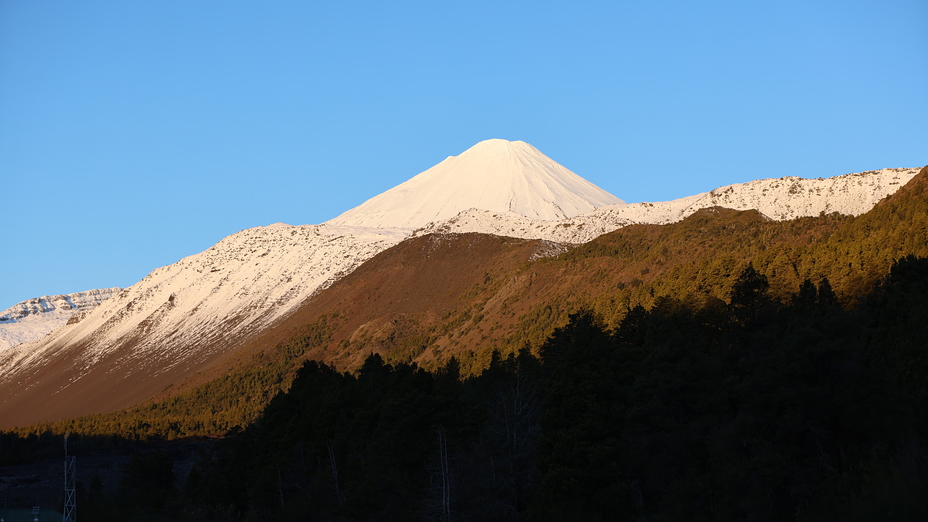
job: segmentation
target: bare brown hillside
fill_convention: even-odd
[[[175,383],[208,368],[222,358],[220,353],[200,358],[196,365],[170,366],[159,360],[150,360],[144,369],[125,362],[132,350],[132,344],[121,346],[118,350],[99,360],[83,374],[77,376],[74,362],[79,360],[85,347],[79,344],[64,347],[37,370],[19,380],[0,382],[0,429],[46,421],[52,421],[118,410],[146,400]],[[67,385],[66,393],[59,391]]]

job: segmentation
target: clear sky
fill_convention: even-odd
[[[928,161],[928,2],[917,0],[744,2],[740,1],[484,2],[146,1],[0,0],[0,310],[30,297],[133,284],[155,268],[203,250],[235,231],[271,223],[312,224],[323,222],[486,138],[526,140],[556,161],[628,202],[669,200],[737,182],[780,176],[824,177],[879,168],[922,166]]]

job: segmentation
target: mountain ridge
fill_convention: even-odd
[[[28,299],[0,312],[0,352],[20,344],[40,339],[60,327],[75,322],[84,316],[91,310],[122,289],[118,287],[105,288],[67,294],[49,295]]]
[[[80,323],[59,328],[47,337],[0,353],[0,375],[6,395],[0,394],[0,412],[19,408],[40,396],[58,397],[53,415],[70,416],[120,408],[142,401],[164,389],[233,356],[241,348],[291,316],[298,309],[374,257],[411,236],[419,237],[429,232],[463,232],[443,225],[428,225],[417,232],[409,228],[382,228],[347,225],[336,219],[323,224],[295,226],[278,224],[250,229],[229,236],[207,250],[156,270],[87,315]],[[522,239],[541,240],[530,254],[536,258],[564,252],[566,243],[576,244],[636,222],[620,214],[634,208],[655,221],[678,219],[684,209],[712,203],[737,204],[740,185],[730,191],[716,191],[678,200],[662,207],[656,204],[611,205],[560,221],[542,221],[520,215],[528,225]],[[878,186],[857,206],[862,212],[879,191],[898,188],[875,173],[864,173],[855,187]],[[509,211],[478,210],[469,212],[494,218],[484,221],[494,226],[473,231],[521,237],[500,225],[499,215],[520,216]],[[823,189],[818,192],[803,190],[790,194],[798,201],[816,197],[827,203],[848,194]],[[824,211],[815,206],[791,206],[793,216]],[[776,188],[789,194],[794,185],[804,187],[803,182],[793,180]],[[465,208],[456,208],[456,216],[469,215]],[[835,185],[827,179],[816,183]],[[107,389],[97,389],[100,383],[106,383]]]
[[[57,401],[56,408],[70,407],[73,412],[93,413],[104,404],[109,408],[122,407],[146,398],[183,375],[202,370],[313,294],[379,251],[405,237],[394,231],[324,225],[293,226],[277,224],[245,230],[228,237],[205,251],[156,270],[137,283],[121,291],[78,323],[59,328],[45,338],[0,352],[0,375],[13,389],[0,403],[11,402],[28,387],[38,389],[35,376],[42,375],[43,393],[67,397]],[[82,385],[105,377],[112,389],[117,383],[127,387],[122,394]],[[59,394],[68,387],[75,392]]]
[[[664,202],[647,202],[600,207],[588,213],[556,222],[535,220],[511,213],[469,209],[447,220],[430,223],[413,234],[483,232],[522,238],[532,238],[574,244],[584,243],[601,235],[632,224],[667,224],[679,221],[701,209],[717,206],[739,210],[757,209],[770,219],[785,220],[834,212],[846,215],[859,215],[868,211],[882,199],[892,194],[919,173],[920,168],[891,168],[824,178],[807,179],[792,176],[751,181],[723,186],[708,192]]]
[[[367,353],[378,353],[391,365],[413,360],[426,369],[439,369],[451,354],[457,357],[463,374],[485,369],[495,348],[504,354],[543,342],[573,312],[586,306],[608,325],[618,324],[630,307],[666,306],[674,301],[724,309],[735,278],[750,263],[770,280],[769,296],[788,300],[805,278],[820,282],[826,276],[839,299],[846,304],[867,293],[901,255],[928,256],[928,236],[917,233],[928,225],[928,167],[901,190],[882,201],[865,215],[854,217],[835,214],[784,221],[769,220],[755,210],[739,211],[719,207],[702,209],[681,222],[668,225],[635,225],[623,228],[557,256],[528,261],[545,242],[479,234],[439,234],[414,238],[379,254],[304,304],[297,312],[201,374],[189,375],[147,402],[121,413],[35,427],[38,431],[91,429],[167,437],[203,433],[222,433],[236,425],[244,426],[258,417],[266,400],[287,386],[303,359],[317,359],[351,371]],[[456,299],[433,299],[447,288]],[[9,414],[0,404],[0,421]],[[440,286],[428,282],[453,278]],[[139,429],[139,418],[149,423]]]

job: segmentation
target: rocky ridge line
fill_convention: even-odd
[[[40,339],[61,326],[72,323],[121,290],[115,287],[60,295],[43,296],[26,300],[0,312],[0,351],[28,342]]]
[[[665,202],[627,204],[604,206],[585,214],[559,221],[546,221],[528,218],[511,212],[495,212],[477,209],[469,209],[450,219],[432,223],[415,231],[414,236],[436,233],[455,233],[478,232],[527,239],[542,239],[559,243],[578,244],[587,242],[601,235],[632,224],[667,224],[679,221],[701,209],[717,206],[739,210],[756,209],[768,218],[780,221],[835,212],[847,215],[859,215],[869,211],[882,199],[894,193],[918,173],[919,168],[891,168],[825,178],[809,179],[790,177],[759,180],[720,187],[709,192]]]

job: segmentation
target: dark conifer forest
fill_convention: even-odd
[[[200,441],[196,465],[180,478],[164,452],[146,444],[103,436],[89,437],[81,446],[91,452],[121,447],[134,452],[115,491],[105,491],[90,477],[82,477],[80,519],[86,520],[245,520],[922,520],[928,513],[928,353],[928,258],[904,257],[851,309],[841,307],[828,280],[806,281],[785,302],[768,297],[769,280],[749,265],[737,276],[728,299],[680,300],[663,296],[652,308],[632,307],[617,328],[607,328],[595,313],[581,309],[547,339],[537,357],[525,350],[503,357],[497,352],[484,372],[464,379],[454,357],[439,371],[428,372],[409,364],[386,365],[379,355],[371,355],[356,373],[339,372],[321,362],[305,361],[287,391],[274,396],[256,422],[211,441]],[[59,437],[2,435],[3,465],[44,455],[61,446]]]

